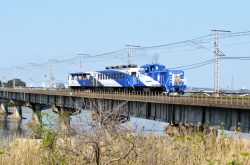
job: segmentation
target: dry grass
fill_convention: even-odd
[[[77,165],[88,164],[103,165],[107,164],[118,165],[127,164],[156,165],[207,165],[217,165],[221,164],[226,165],[246,165],[250,164],[250,139],[235,139],[228,137],[223,133],[219,137],[208,136],[203,132],[193,133],[190,129],[185,132],[182,131],[182,135],[169,136],[165,135],[158,135],[153,131],[149,133],[142,128],[138,128],[136,123],[129,123],[119,124],[114,118],[110,120],[111,113],[102,113],[107,116],[96,117],[96,120],[88,119],[79,117],[78,122],[69,124],[67,116],[61,116],[60,120],[57,120],[60,124],[59,130],[48,126],[38,129],[43,130],[41,139],[35,139],[15,138],[14,142],[10,143],[6,140],[0,144],[0,164],[8,165],[19,164],[17,165],[64,164]],[[32,137],[37,137],[41,135],[39,134]]]
[[[160,164],[188,165],[193,164],[201,165],[210,164],[210,165],[223,164],[231,165],[250,164],[250,140],[246,139],[234,139],[226,137],[222,133],[221,138],[209,137],[205,137],[203,132],[194,133],[188,136],[184,136],[178,135],[174,137],[166,136],[158,136],[153,133],[145,136],[144,131],[133,132],[130,127],[124,126],[116,126],[116,128],[98,127],[92,131],[81,129],[74,138],[56,138],[56,143],[54,147],[44,146],[43,140],[39,139],[32,139],[16,138],[14,142],[10,144],[7,141],[0,146],[0,163],[5,165],[14,164],[32,165],[37,164],[111,164],[117,165],[124,164],[141,164],[145,165]]]

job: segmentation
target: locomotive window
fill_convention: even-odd
[[[154,69],[154,67],[150,67],[150,70],[153,71]]]
[[[157,70],[161,71],[165,71],[167,69],[164,67],[159,67],[159,69]]]
[[[123,76],[121,72],[120,75],[120,79],[123,79]]]
[[[88,81],[90,79],[90,75],[88,75],[86,77]]]
[[[136,77],[136,72],[131,72],[131,77]]]
[[[125,73],[123,73],[123,79],[125,79]]]
[[[140,67],[140,72],[143,73],[145,72],[145,68],[143,66],[141,69]]]
[[[110,74],[110,78],[113,79],[113,74]]]
[[[149,71],[149,67],[146,67],[145,70],[146,73],[150,72]]]

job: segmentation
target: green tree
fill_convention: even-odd
[[[20,79],[15,79],[15,85],[16,87],[21,86],[22,87],[26,87],[26,83],[24,82]],[[7,82],[5,86],[8,87],[13,87],[13,80],[14,79],[10,80]]]

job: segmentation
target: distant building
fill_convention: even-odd
[[[46,87],[45,81],[44,83],[43,81],[41,87]]]
[[[250,91],[244,87],[241,89],[239,89],[240,94],[241,93],[246,93]]]

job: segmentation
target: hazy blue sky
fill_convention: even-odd
[[[13,73],[10,69],[15,66],[23,67],[16,70],[16,77],[28,82],[28,67],[24,67],[29,63],[42,64],[47,62],[51,59],[60,61],[75,58],[81,53],[88,54],[92,56],[124,49],[127,44],[137,45],[143,47],[168,44],[191,39],[203,36],[210,35],[212,29],[230,30],[232,33],[244,31],[250,31],[250,24],[249,20],[250,12],[250,1],[228,1],[224,0],[196,1],[192,0],[186,1],[169,1],[165,0],[153,1],[134,1],[130,0],[124,1],[111,0],[103,1],[86,1],[82,0],[68,1],[62,0],[54,1],[48,0],[36,1],[28,0],[24,1],[16,0],[9,1],[5,0],[0,0],[0,68],[5,68],[9,69],[5,72],[5,81],[9,80],[13,78]],[[137,50],[133,52],[133,62],[139,66],[147,63],[158,62],[164,65],[168,68],[178,67],[210,60],[214,58],[213,52],[202,48],[189,42],[177,45],[157,48]],[[250,60],[222,60],[220,63],[220,87],[231,89],[232,79],[234,75],[234,89],[238,89],[243,87],[250,88],[250,77],[249,68]],[[228,56],[250,56],[250,35],[224,38],[220,39],[221,51]],[[213,87],[214,78],[213,74],[214,70],[213,64],[203,66],[184,71],[187,77],[188,86],[205,87]],[[100,58],[86,58],[84,64],[84,70],[88,71],[104,69],[105,66],[126,64],[126,58],[127,49],[107,57],[103,56]],[[62,82],[66,83],[68,72],[79,70],[79,63],[76,58],[75,60],[55,63],[53,67],[55,82]],[[49,65],[36,66],[32,69],[33,85],[40,85],[44,81],[48,86],[49,78]],[[197,40],[202,45],[209,49],[213,49],[213,43],[201,43],[201,40]],[[213,41],[213,35],[206,37],[202,42],[209,41]],[[153,57],[159,56],[158,60]]]

